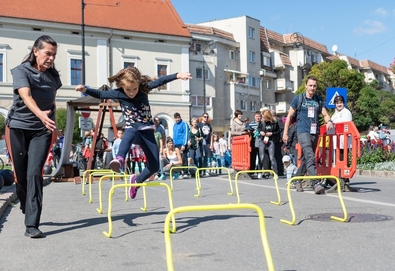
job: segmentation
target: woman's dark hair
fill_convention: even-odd
[[[51,45],[55,47],[57,47],[57,42],[53,39],[50,37],[46,35],[42,35],[44,36],[40,36],[34,43],[33,47],[30,52],[25,58],[22,62],[23,63],[28,62],[32,65],[30,66],[35,66],[36,64],[36,58],[34,54],[34,48],[40,50],[44,48],[44,43],[50,44]]]
[[[234,115],[236,119],[238,116],[243,114],[242,111],[238,110],[235,110]]]
[[[173,140],[169,135],[166,139],[166,143],[173,142]]]
[[[343,96],[341,95],[339,95],[335,97],[334,100],[335,105],[338,101],[339,102],[345,103],[345,100]]]

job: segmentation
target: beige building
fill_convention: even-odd
[[[85,63],[86,85],[98,88],[104,84],[109,84],[107,78],[127,66],[132,65],[138,68],[142,73],[153,77],[185,71],[189,71],[189,46],[191,38],[190,34],[169,1],[151,0],[153,1],[124,1],[117,5],[98,5],[86,3],[84,10]],[[1,32],[0,51],[1,62],[0,103],[0,113],[6,115],[12,103],[12,78],[10,69],[20,64],[22,60],[30,51],[35,40],[42,35],[49,35],[57,41],[58,49],[55,64],[60,73],[63,85],[58,92],[56,100],[58,107],[65,107],[67,101],[81,96],[74,89],[76,85],[81,83],[82,64],[82,49],[81,4],[67,1],[52,1],[46,6],[45,11],[33,1],[16,0],[3,2],[0,11],[0,28]],[[156,91],[150,96],[150,102],[153,114],[159,116],[171,129],[173,125],[173,115],[175,111],[180,112],[184,119],[189,119],[189,96],[190,90],[189,81],[177,80],[168,84],[166,90]],[[91,116],[96,123],[96,116],[93,112]],[[109,125],[109,118],[104,124]],[[116,119],[121,118],[118,112]],[[168,133],[172,135],[172,128]]]

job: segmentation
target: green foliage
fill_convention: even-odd
[[[0,114],[0,135],[4,135],[5,133],[5,118],[4,116]]]
[[[63,133],[65,133],[66,129],[67,113],[67,109],[65,108],[58,108],[56,112],[56,124],[58,129],[63,130]],[[79,118],[81,115],[80,113],[76,112],[74,123],[73,138],[72,140],[73,144],[78,143],[81,141],[81,138],[79,126]]]

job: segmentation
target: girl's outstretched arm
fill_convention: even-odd
[[[188,72],[184,72],[182,73],[177,73],[160,77],[156,80],[149,82],[149,89],[153,89],[165,84],[166,84],[177,79],[185,80],[192,79],[192,77],[190,73]]]
[[[113,90],[106,90],[108,91],[93,89],[87,86],[81,85],[77,85],[75,89],[77,91],[88,94],[90,96],[101,99],[116,99],[125,98],[126,95],[122,92],[117,90],[111,89]]]

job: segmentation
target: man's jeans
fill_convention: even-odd
[[[298,141],[301,147],[302,151],[302,163],[301,168],[305,167],[309,176],[316,176],[317,174],[315,152],[318,142],[319,135],[318,134],[316,135],[308,133],[299,133],[297,134],[298,138]]]

